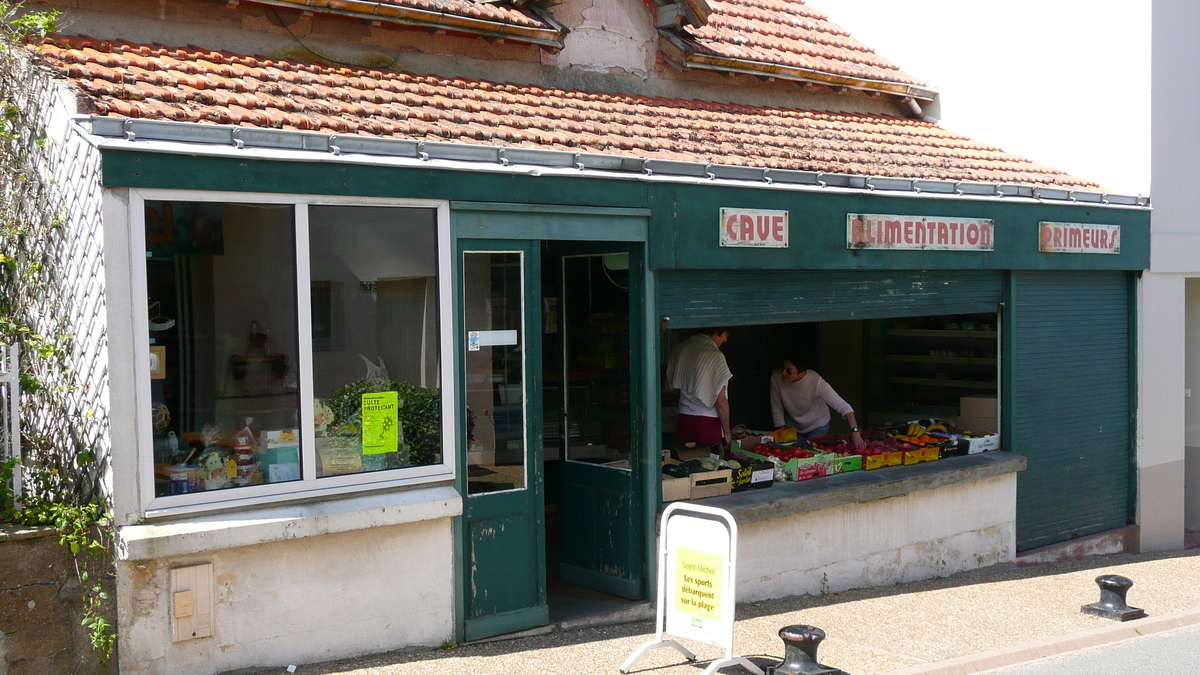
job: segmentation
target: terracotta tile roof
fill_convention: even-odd
[[[358,68],[334,67],[190,48],[184,49],[53,35],[40,47],[30,47],[46,64],[71,81],[90,99],[99,115],[211,123],[618,154],[628,156],[878,176],[1014,183],[1082,189],[1095,188],[1094,184],[1033,163],[923,121],[877,115],[837,113],[567,90]]]
[[[310,12],[331,13],[375,21],[417,25],[446,30],[459,30],[478,33],[499,33],[515,37],[540,38],[531,41],[543,43],[553,42],[557,47],[561,47],[561,39],[565,33],[564,29],[529,9],[519,8],[504,0],[497,2],[478,2],[474,0],[262,0],[269,7],[277,6]]]
[[[827,15],[806,4],[804,0],[708,0],[712,10],[707,24],[698,28],[690,26],[681,29],[679,36],[689,52],[688,59],[727,59],[807,70],[842,77],[919,86],[925,85],[853,38],[845,30],[829,21]]]
[[[546,21],[529,12],[501,3],[487,3],[470,0],[378,0],[350,2],[331,2],[324,0],[323,4],[333,9],[338,9],[337,5],[355,6],[362,5],[365,9],[373,5],[392,6],[418,9],[529,27],[551,28]],[[298,2],[311,11],[323,3],[317,4]],[[387,18],[386,10],[382,10],[380,18]]]

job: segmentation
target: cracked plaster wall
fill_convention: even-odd
[[[283,667],[419,646],[435,646],[454,638],[454,549],[451,519],[443,519],[226,549],[208,553],[143,561],[119,561],[117,567],[121,675],[203,675],[247,668]],[[206,563],[214,564],[214,636],[177,642],[171,642],[169,571],[173,568]]]
[[[654,19],[640,0],[567,0],[553,9],[553,16],[571,30],[564,42],[566,47],[557,54],[542,53],[543,63],[561,68],[572,68],[596,72],[622,72],[641,78],[648,78],[655,65],[658,38]]]

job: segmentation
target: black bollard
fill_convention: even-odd
[[[1116,621],[1127,621],[1146,617],[1144,609],[1130,607],[1126,602],[1126,595],[1133,583],[1130,579],[1117,575],[1101,575],[1095,580],[1100,589],[1101,595],[1099,602],[1088,604],[1081,607],[1083,613]]]
[[[819,645],[826,637],[825,632],[816,627],[804,625],[795,625],[782,628],[778,633],[785,644],[785,651],[783,661],[780,665],[768,668],[767,675],[847,675],[843,670],[819,664],[817,660],[817,650]]]

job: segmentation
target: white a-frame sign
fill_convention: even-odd
[[[712,675],[725,666],[740,665],[756,675],[763,675],[763,671],[749,660],[733,653],[736,592],[737,525],[732,516],[722,509],[683,503],[672,503],[661,516],[658,558],[657,627],[655,639],[640,646],[618,669],[627,674],[645,654],[656,648],[673,647],[689,660],[695,660],[695,655],[676,640],[663,638],[667,634],[725,648],[725,657],[710,663],[702,675]]]

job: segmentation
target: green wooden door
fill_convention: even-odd
[[[1014,272],[1010,289],[1012,357],[1012,382],[1009,393],[1007,449],[1027,457],[1028,469],[1018,475],[1017,524],[1017,549],[1026,550],[1120,527],[1132,522],[1130,472],[1134,459],[1131,435],[1134,413],[1131,384],[1131,284],[1128,272]]]
[[[640,246],[621,244],[579,244],[562,248],[559,305],[561,311],[563,400],[560,436],[561,534],[558,573],[562,580],[633,600],[645,597],[642,467],[644,407],[638,404],[642,397],[644,264]]]
[[[458,465],[465,469],[458,483],[466,495],[462,529],[463,639],[471,640],[548,624],[545,577],[544,515],[541,450],[541,336],[539,250],[532,241],[460,240],[457,261],[459,279],[456,327],[461,358],[461,413],[468,429]]]

